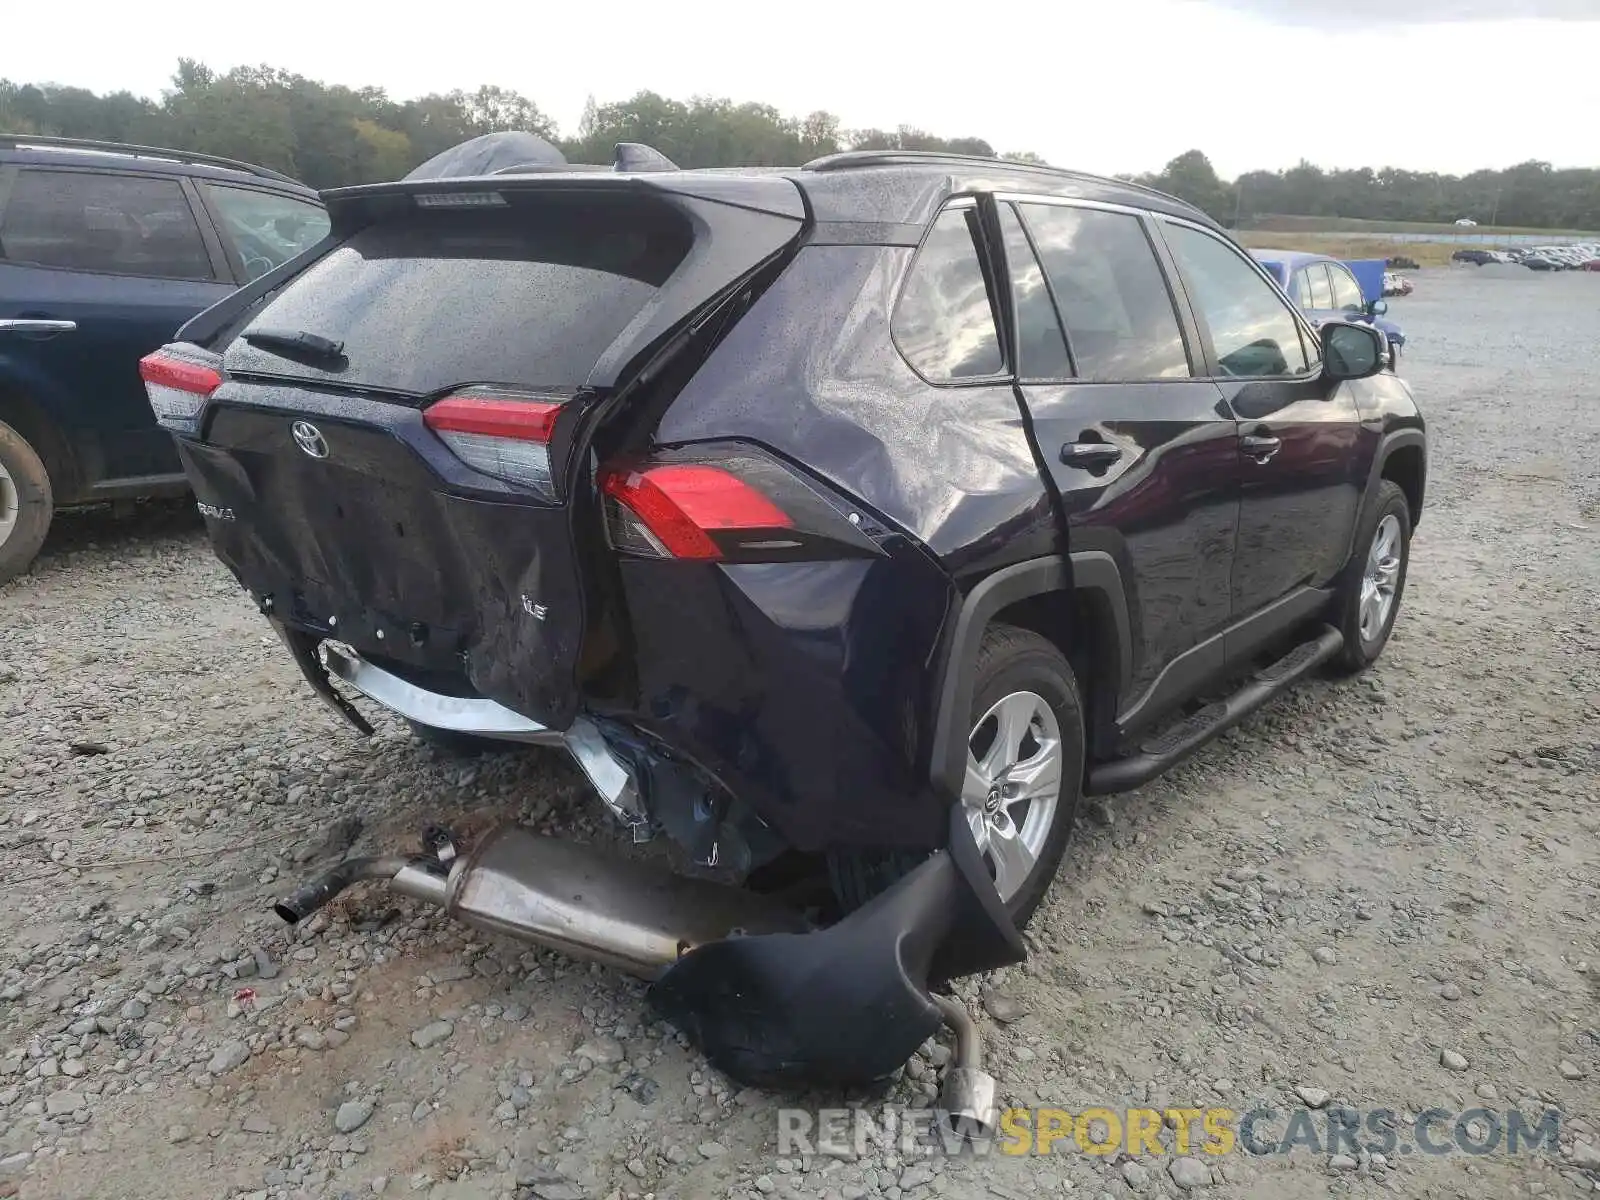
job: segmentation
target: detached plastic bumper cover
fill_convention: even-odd
[[[940,851],[853,914],[829,928],[811,933],[732,937],[694,949],[678,960],[651,988],[650,999],[718,1068],[744,1085],[770,1087],[855,1087],[883,1078],[905,1063],[942,1022],[944,1016],[928,990],[929,982],[1018,963],[1026,956],[1021,940],[985,872],[974,843],[958,807],[952,819],[951,848]]]

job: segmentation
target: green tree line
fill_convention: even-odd
[[[788,117],[770,105],[707,97],[673,100],[645,90],[619,102],[587,105],[577,131],[566,137],[532,99],[493,84],[397,102],[379,88],[331,85],[271,67],[242,67],[220,74],[193,60],[181,59],[171,86],[159,100],[123,92],[100,95],[83,88],[0,80],[0,132],[101,139],[155,145],[243,159],[283,171],[319,188],[391,179],[452,145],[487,132],[524,129],[549,138],[574,162],[608,162],[617,141],[648,143],[683,166],[792,165],[846,149],[938,150],[1039,162],[1032,152],[999,153],[980,136],[943,137],[915,128],[846,130],[831,112]],[[1272,214],[1444,223],[1466,216],[1479,222],[1545,228],[1600,229],[1600,169],[1561,169],[1537,161],[1459,176],[1388,167],[1327,171],[1308,162],[1280,171],[1251,171],[1231,181],[1220,178],[1202,151],[1190,150],[1138,181],[1182,197],[1225,222],[1246,225],[1255,214]]]
[[[0,81],[0,132],[109,140],[220,155],[274,168],[320,188],[397,178],[422,161],[469,138],[492,132],[524,129],[552,140],[572,162],[609,163],[617,141],[647,143],[684,167],[739,165],[793,165],[845,149],[922,149],[995,156],[994,147],[979,137],[939,137],[913,127],[843,131],[837,116],[819,111],[802,118],[787,117],[771,106],[704,97],[678,102],[645,90],[616,104],[588,104],[575,136],[565,138],[535,102],[511,90],[492,85],[396,102],[381,89],[331,85],[271,67],[239,67],[220,75],[195,60],[181,59],[171,85],[159,101],[125,92],[102,95],[78,87]]]
[[[1134,177],[1137,181],[1181,197],[1223,222],[1248,227],[1252,218],[1264,214],[1448,224],[1463,217],[1482,224],[1558,229],[1600,230],[1600,170],[1584,168],[1556,170],[1547,162],[1529,161],[1501,170],[1482,169],[1463,176],[1411,171],[1393,167],[1326,170],[1305,161],[1288,170],[1247,172],[1231,182],[1221,180],[1204,154],[1193,149],[1171,160],[1161,172]]]

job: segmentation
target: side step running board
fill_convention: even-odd
[[[1085,791],[1088,795],[1101,795],[1125,791],[1141,786],[1253,712],[1340,651],[1344,639],[1332,626],[1324,626],[1321,633],[1291,650],[1288,654],[1261,670],[1232,695],[1210,705],[1143,743],[1135,754],[1094,767],[1090,771]]]

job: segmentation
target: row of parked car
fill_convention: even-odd
[[[1493,263],[1521,265],[1537,271],[1582,270],[1600,271],[1600,241],[1570,244],[1541,246],[1503,250],[1465,249],[1456,251],[1452,256],[1453,261],[1481,266]]]

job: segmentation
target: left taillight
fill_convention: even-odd
[[[466,388],[433,402],[423,413],[424,423],[467,465],[483,473],[529,488],[550,499],[556,496],[549,446],[565,397],[499,388]]]
[[[200,414],[206,401],[222,382],[219,358],[200,347],[178,342],[141,358],[139,368],[150,405],[159,425],[171,432],[192,435],[199,433]]]

